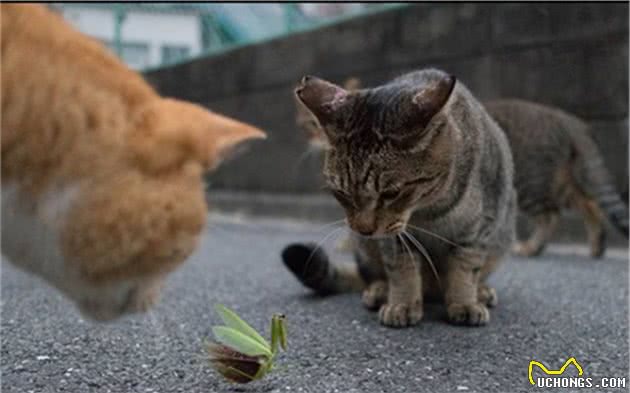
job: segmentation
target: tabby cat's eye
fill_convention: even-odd
[[[352,199],[349,195],[342,191],[338,190],[331,190],[332,194],[343,207],[350,207],[354,206]]]
[[[393,190],[388,190],[381,193],[382,200],[391,201],[397,198],[400,194],[400,190],[391,189]]]

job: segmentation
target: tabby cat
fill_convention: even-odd
[[[514,159],[515,173],[514,177],[520,210],[535,222],[535,229],[527,240],[514,245],[516,253],[526,256],[538,255],[542,252],[557,223],[562,209],[572,207],[581,213],[585,221],[592,257],[601,257],[605,251],[605,235],[604,220],[606,216],[627,238],[628,234],[628,210],[615,188],[596,145],[590,136],[588,125],[581,120],[559,109],[521,100],[512,99],[495,101],[486,103],[487,110],[504,130],[510,143]]]
[[[535,228],[527,240],[515,244],[513,249],[516,254],[524,256],[537,256],[543,251],[557,224],[562,210],[572,208],[583,214],[593,257],[602,257],[605,251],[605,230],[603,222],[606,215],[618,230],[628,237],[628,223],[627,196],[619,197],[596,145],[590,136],[588,125],[578,118],[559,109],[518,99],[504,99],[486,103],[486,110],[499,124],[506,134],[513,153],[515,174],[514,178],[520,210],[535,223]],[[307,133],[310,146],[321,149],[326,146],[326,137],[313,120]],[[307,116],[298,109],[298,118]],[[305,130],[306,121],[297,123]]]
[[[184,261],[193,250],[205,225],[207,208],[204,197],[203,173],[216,167],[233,147],[248,139],[265,137],[260,130],[219,115],[191,103],[161,97],[136,73],[129,69],[97,42],[74,30],[57,15],[42,5],[1,4],[2,117],[1,121],[2,219],[2,253],[17,266],[42,278],[72,299],[83,313],[97,320],[106,320],[128,313],[145,310],[155,302],[164,277]]]
[[[326,138],[324,175],[331,191],[345,210],[348,225],[353,231],[357,269],[348,269],[330,265],[324,253],[308,245],[297,244],[287,247],[282,254],[285,264],[303,283],[321,294],[364,288],[364,303],[370,309],[380,308],[379,319],[385,326],[400,327],[414,325],[423,317],[423,297],[440,297],[445,301],[450,322],[481,326],[489,321],[488,307],[497,304],[496,292],[484,283],[508,249],[513,239],[516,202],[512,179],[513,171],[511,154],[505,135],[463,84],[442,71],[430,69],[407,74],[383,86],[351,92],[318,78],[305,77],[296,91],[297,96],[319,121]]]

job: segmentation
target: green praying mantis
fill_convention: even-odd
[[[261,379],[273,369],[275,357],[279,351],[279,347],[286,351],[287,343],[287,335],[286,324],[284,315],[278,314],[273,315],[271,321],[271,344],[266,340],[253,328],[238,316],[235,312],[220,304],[214,307],[226,326],[214,326],[212,330],[218,343],[207,343],[210,361],[214,368],[229,381],[239,383],[246,383]]]

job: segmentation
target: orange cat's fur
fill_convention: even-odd
[[[13,263],[42,277],[74,300],[83,312],[96,319],[110,319],[126,313],[144,310],[153,304],[164,276],[184,261],[193,250],[205,225],[207,210],[204,198],[203,172],[216,167],[229,150],[244,140],[265,137],[260,130],[186,102],[162,98],[136,73],[129,69],[97,42],[74,30],[57,15],[42,5],[1,4],[2,158],[2,252]]]

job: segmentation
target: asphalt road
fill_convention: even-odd
[[[1,371],[2,392],[307,392],[530,392],[543,390],[530,385],[526,374],[531,359],[557,369],[572,355],[582,365],[585,377],[628,377],[628,256],[626,250],[610,250],[608,258],[594,261],[586,256],[586,248],[552,247],[541,259],[510,258],[491,279],[498,291],[500,304],[492,313],[490,325],[479,329],[447,325],[442,306],[428,305],[421,325],[400,331],[379,326],[375,314],[362,309],[357,293],[318,299],[310,295],[282,266],[278,253],[287,242],[320,239],[327,233],[318,226],[276,221],[235,221],[223,218],[211,226],[197,253],[169,279],[161,302],[150,314],[101,325],[84,320],[67,300],[34,278],[2,262]],[[280,370],[261,381],[244,386],[226,384],[206,365],[201,344],[218,320],[211,307],[217,301],[232,307],[256,327],[267,332],[268,318],[276,311],[288,315],[290,350],[279,358]],[[333,240],[325,248],[334,248]]]

